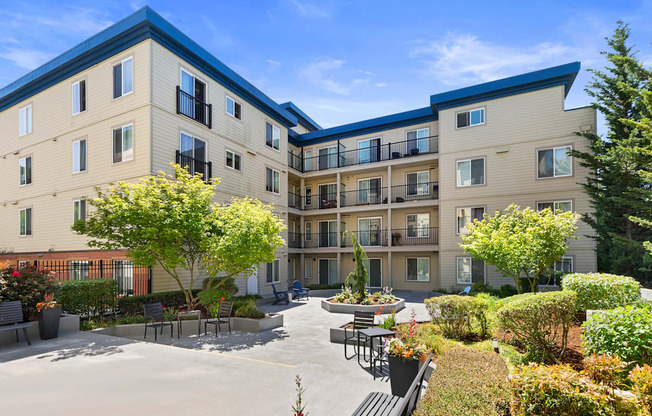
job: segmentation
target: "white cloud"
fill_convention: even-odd
[[[9,61],[19,67],[29,70],[36,68],[46,62],[53,57],[53,54],[41,51],[24,49],[10,48],[6,48],[0,53],[0,57]]]
[[[310,64],[300,72],[300,78],[305,80],[327,91],[342,95],[348,95],[354,87],[370,82],[369,78],[363,78],[358,76],[365,71],[344,69],[346,61],[327,57],[319,60]]]
[[[313,2],[307,1],[293,0],[289,0],[288,4],[290,5],[292,10],[297,14],[304,18],[319,19],[325,18],[329,18],[331,14],[329,10],[321,3],[318,4]]]
[[[269,64],[268,71],[273,71],[277,69],[281,66],[281,63],[277,61],[271,59],[267,59],[267,63]]]

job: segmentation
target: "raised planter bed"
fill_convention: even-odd
[[[80,324],[80,320],[79,315],[63,314],[60,319],[58,336],[61,337],[70,333],[79,332]],[[5,345],[16,344],[15,331],[4,331],[0,333],[0,345]],[[36,321],[32,321],[33,326],[27,329],[28,336],[32,342],[40,339],[39,333],[38,322]],[[22,331],[23,330],[19,330],[19,338],[21,344],[26,344]]]
[[[376,312],[383,314],[389,314],[393,308],[397,312],[405,308],[405,300],[398,297],[396,302],[391,304],[375,305],[346,304],[330,302],[334,298],[329,298],[321,301],[321,307],[331,313],[354,314],[355,311]]]

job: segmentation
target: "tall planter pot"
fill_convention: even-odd
[[[416,376],[419,370],[420,360],[414,360],[404,361],[397,357],[388,355],[391,389],[392,395],[404,397]]]
[[[61,314],[61,308],[59,305],[58,307],[45,309],[37,313],[38,323],[40,338],[44,340],[50,339],[58,337],[59,326]]]

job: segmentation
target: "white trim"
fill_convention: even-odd
[[[27,159],[30,159],[30,169],[31,171],[33,165],[32,154],[19,158],[19,187],[22,187],[30,185],[33,183],[33,172],[29,176],[30,181],[29,182],[27,181],[28,177],[27,172]],[[22,167],[20,162],[25,161],[25,183],[20,183],[22,182],[21,167]]]
[[[84,216],[83,220],[86,221],[87,207],[87,200],[88,199],[84,198],[73,199],[73,210],[72,215],[73,219],[72,224],[74,225],[77,220],[76,218],[75,220],[75,206],[78,202],[80,206],[80,213],[81,211],[81,201],[84,201]],[[74,230],[73,233],[77,233]],[[79,220],[82,220],[80,217]]]
[[[406,271],[405,278],[406,282],[418,282],[422,283],[426,282],[430,282],[431,280],[430,273],[431,275],[431,261],[430,257],[406,257],[405,259],[405,263]],[[419,260],[427,260],[428,262],[428,280],[418,280],[418,272]],[[416,279],[409,279],[408,270],[408,263],[410,259],[416,259],[417,263],[416,266],[417,268],[417,272]]]
[[[456,256],[456,284],[463,285],[473,285],[473,262],[474,258],[471,256]],[[470,282],[460,282],[458,278],[459,278],[459,259],[470,259],[471,262],[470,267]],[[486,283],[487,279],[487,264],[483,261],[484,266],[484,270],[483,283]]]
[[[238,172],[242,172],[242,155],[227,148],[225,148],[225,166],[226,168],[231,169]],[[228,153],[231,153],[233,156],[233,167],[228,166]],[[236,156],[240,158],[240,169],[236,169],[236,165],[235,160]]]
[[[236,119],[237,120],[242,121],[242,104],[229,96],[230,95],[226,95],[225,98],[225,113],[230,116]],[[233,114],[229,113],[228,110],[228,104],[229,100],[233,102]],[[240,117],[236,117],[236,103],[240,108]],[[280,133],[279,136],[280,138]]]
[[[129,161],[134,159],[135,153],[134,149],[135,147],[135,141],[134,124],[130,123],[119,127],[111,128],[112,153],[111,157],[113,165]],[[115,154],[115,148],[114,131],[120,129],[122,130],[122,144],[124,144],[124,129],[130,127],[131,125],[132,137],[131,158],[127,159],[124,158],[124,154],[125,150],[124,151],[124,147],[121,152],[121,160],[117,162],[114,160]]]
[[[315,157],[317,158],[317,169],[312,169],[317,171],[321,170],[332,169],[337,167],[339,166],[330,167],[330,160],[329,158],[333,155],[329,154],[326,157],[329,162],[328,163],[328,167],[322,169],[320,165],[319,167],[320,162],[320,158],[319,151],[323,149],[327,149],[334,148],[337,150],[338,146],[337,144],[328,146],[322,147],[320,147],[316,148],[316,153],[317,153]],[[337,159],[337,152],[333,154]],[[338,166],[340,161],[337,161]]]
[[[471,210],[470,213],[469,218],[471,218],[473,213],[472,212],[473,209],[477,209],[482,208],[483,210],[483,215],[487,213],[487,209],[486,206],[467,206],[463,207],[457,207],[456,210],[456,235],[466,235],[469,233],[464,233],[460,232],[459,225],[459,211],[463,209],[467,209]]]
[[[455,164],[456,170],[455,169],[456,185],[458,187],[464,187],[481,186],[486,185],[486,157],[482,156],[483,157],[479,157],[464,159],[456,160]],[[464,162],[469,162],[469,171],[470,169],[469,175],[472,183],[472,161],[477,160],[481,160],[479,159],[483,160],[483,183],[475,184],[463,185],[458,182],[460,178],[458,174],[459,167],[459,163]]]
[[[278,126],[273,123],[266,121],[265,130],[265,145],[270,148],[280,153],[281,143],[281,130]],[[267,124],[268,124],[273,127],[272,128],[272,133],[271,146],[267,144]],[[274,147],[274,133],[275,129],[278,130],[278,138],[279,136],[278,144],[278,148]]]
[[[455,112],[455,122],[456,130],[459,129],[464,129],[470,127],[478,126],[486,124],[486,107],[478,107],[476,108]],[[477,111],[482,109],[483,113],[483,122],[481,123],[471,124],[471,116],[470,112]],[[469,113],[469,124],[466,126],[459,127],[457,121],[458,114],[462,114],[460,113]]]
[[[555,175],[555,151],[559,149],[569,149],[569,152],[573,150],[573,145],[565,145],[561,146],[545,148],[536,149],[536,157],[535,161],[536,171],[536,176],[537,180],[542,179],[542,180],[569,177],[573,176],[573,156],[567,153],[569,160],[570,173],[562,175]],[[541,177],[539,174],[539,153],[543,151],[548,151],[552,149],[553,155],[553,175],[551,176]]]
[[[84,139],[79,139],[72,142],[72,159],[73,157],[72,163],[72,173],[75,174],[86,172],[88,168],[88,166],[86,166],[82,171],[81,166],[81,157],[79,161],[80,169],[81,170],[75,171],[75,159],[77,155],[75,153],[75,143],[79,143],[78,149],[79,148],[80,149],[79,156],[81,156],[81,145],[80,145],[82,141],[86,142],[86,165],[88,165],[88,154],[87,149],[88,143],[86,138],[82,138]]]
[[[74,116],[86,112],[86,108],[83,109],[85,110],[81,110],[81,102],[76,103],[79,105],[80,111],[79,111],[75,113],[74,108],[75,110],[75,96],[74,92],[75,86],[76,84],[78,87],[78,91],[79,95],[78,100],[82,100],[81,99],[81,94],[80,83],[83,81],[85,85],[85,90],[87,89],[86,86],[86,78],[83,78],[71,84],[72,100],[72,115]],[[86,96],[84,96],[84,100],[86,103]]]
[[[409,133],[416,132],[423,130],[426,130],[427,132],[427,133],[426,137],[422,138],[415,138],[415,140],[422,139],[430,137],[429,128],[430,127],[422,127],[424,128],[420,128],[409,130],[408,129],[405,133],[405,139],[406,141],[409,140],[407,137]]]
[[[336,242],[335,246],[331,246],[330,241],[330,224],[328,228],[329,229],[328,234],[328,245],[326,246],[322,246],[320,245],[321,239],[321,229],[320,224],[325,222],[331,224],[329,223],[333,222],[337,225],[337,219],[331,219],[329,220],[317,220],[317,225],[318,229],[317,232],[317,248],[334,248],[332,247],[338,248],[340,244],[340,236],[337,235],[337,231],[335,232],[336,234]],[[304,223],[304,229],[305,227],[305,221]]]
[[[367,287],[377,288],[382,288],[383,286],[383,258],[381,257],[369,257],[365,260],[369,260],[369,262],[372,260],[379,260],[380,262],[380,286],[371,286],[370,284]],[[371,283],[371,276],[369,275],[369,284],[370,283]],[[369,274],[369,271],[368,269],[367,272]],[[364,258],[363,261],[364,263]]]
[[[19,109],[19,137],[21,137],[32,133],[33,127],[33,111],[32,104],[29,104],[20,108]],[[24,126],[23,125],[23,121],[21,117],[21,113],[23,110],[25,115]],[[25,131],[21,135],[21,129],[23,126]]]
[[[266,192],[268,192],[276,195],[280,195],[281,182],[280,179],[280,171],[277,170],[267,166],[265,168],[265,186]],[[272,172],[272,182],[271,186],[272,190],[271,191],[266,188],[268,188],[267,183],[267,170],[271,170]],[[274,185],[274,172],[278,174],[279,180],[279,187],[278,192],[273,191]]]
[[[19,209],[19,237],[29,237],[33,236],[33,211],[32,207],[27,207]],[[29,224],[30,226],[30,232],[31,233],[27,234],[27,216],[25,213],[25,229],[26,233],[25,234],[21,234],[21,214],[23,211],[27,211],[28,209],[30,212],[30,220]]]
[[[312,279],[313,277],[313,258],[309,257],[304,257],[304,279]],[[306,266],[309,266],[305,263],[309,263],[310,268]]]
[[[265,278],[265,284],[268,285],[277,284],[281,282],[280,274],[281,276],[280,257],[276,257],[272,262],[266,263]],[[277,261],[278,263],[278,274],[277,276],[272,276],[272,280],[268,282],[268,265],[272,264],[272,274],[274,274],[274,265]],[[276,277],[277,280],[274,280],[274,277]]]
[[[304,221],[304,241],[307,242],[312,241],[313,230],[312,225],[313,220],[308,220],[310,221]],[[307,224],[310,224],[310,234],[307,232],[308,228]],[[307,236],[310,235],[310,240],[307,239]]]
[[[406,213],[405,216],[405,222],[406,238],[429,238],[430,236],[430,220],[431,220],[429,212],[420,212],[416,213]],[[428,218],[428,226],[425,228],[427,232],[427,235],[417,235],[419,234],[418,230],[420,230],[421,229],[417,226],[415,229],[417,230],[417,234],[416,236],[409,236],[409,225],[408,216],[411,216],[409,215],[413,215],[417,216],[417,225],[418,223],[418,216],[421,215],[426,215]]]
[[[134,61],[133,55],[118,61],[120,62],[114,63],[111,67],[111,90],[112,100],[115,100],[130,94],[134,92]],[[123,68],[124,63],[129,60],[133,61],[132,62],[131,71],[132,72],[131,81],[131,90],[125,93],[124,90],[125,83],[124,80],[124,76],[125,72]],[[114,68],[119,65],[121,65],[121,95],[117,97],[113,97],[114,91],[115,89],[113,73],[114,75]]]
[[[557,213],[556,204],[566,203],[570,203],[570,207],[571,207],[569,211],[573,212],[573,201],[571,200],[547,200],[543,201],[537,201],[536,203],[536,207],[537,211],[543,210],[539,208],[540,203],[541,204],[552,204],[553,206],[553,210],[552,208],[553,213]]]

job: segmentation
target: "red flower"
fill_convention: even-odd
[[[221,301],[224,301],[226,299],[223,297],[222,296]]]
[[[14,277],[18,277],[20,276],[20,272],[16,270],[12,273],[13,278]]]
[[[383,310],[383,308],[384,307],[380,306],[380,310]]]

